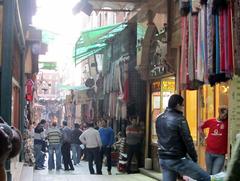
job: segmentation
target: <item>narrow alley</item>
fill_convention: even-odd
[[[197,181],[240,181],[240,49],[240,0],[66,0],[0,0],[0,181],[155,181]]]

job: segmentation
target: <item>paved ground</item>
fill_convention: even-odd
[[[103,175],[91,175],[89,174],[87,162],[82,161],[79,165],[75,166],[75,170],[73,171],[67,171],[67,172],[63,170],[57,171],[56,170],[52,171],[48,171],[48,169],[42,170],[35,170],[34,173],[33,177],[33,181],[114,181],[124,181],[122,180],[129,181],[155,181],[155,180],[149,177],[145,176],[141,174],[125,174],[119,173],[115,167],[113,167],[112,171],[112,175],[107,175],[107,168],[103,166],[102,172],[103,170]]]

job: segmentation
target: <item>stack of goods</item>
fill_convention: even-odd
[[[118,170],[120,172],[125,172],[127,161],[126,146],[126,138],[121,138],[119,151],[119,155]]]

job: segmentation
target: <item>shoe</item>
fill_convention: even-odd
[[[64,171],[69,171],[69,169],[64,169]]]
[[[35,167],[35,170],[43,170],[44,168],[39,167]]]
[[[74,171],[74,168],[72,168],[68,170]]]
[[[108,175],[112,175],[111,171],[108,171]]]

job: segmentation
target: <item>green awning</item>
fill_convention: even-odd
[[[141,47],[142,46],[141,42],[142,43],[141,41],[144,39],[147,28],[147,26],[145,26],[145,25],[141,23],[137,23],[137,41],[138,39],[136,46],[137,47]]]
[[[123,23],[114,25],[108,26],[106,26],[90,30],[82,32],[80,37],[76,43],[75,46],[73,58],[74,58],[75,64],[77,64],[81,62],[91,56],[102,51],[107,45],[107,39],[108,41],[111,37],[112,38],[122,31],[127,27],[127,24]]]
[[[78,63],[79,63],[88,58],[91,56],[95,55],[95,54],[100,52],[101,51],[102,51],[105,46],[103,47],[97,48],[90,51],[87,51],[83,53],[78,55],[78,56],[75,57],[75,60],[76,58]]]
[[[56,70],[57,66],[57,63],[55,62],[39,62],[39,69],[55,70]]]
[[[90,30],[85,31],[81,33],[81,37],[79,38],[81,38],[83,42],[81,43],[85,46],[87,46],[95,44],[98,40],[100,38],[107,34],[112,30],[119,26],[121,24],[118,24],[114,25],[106,26]]]

